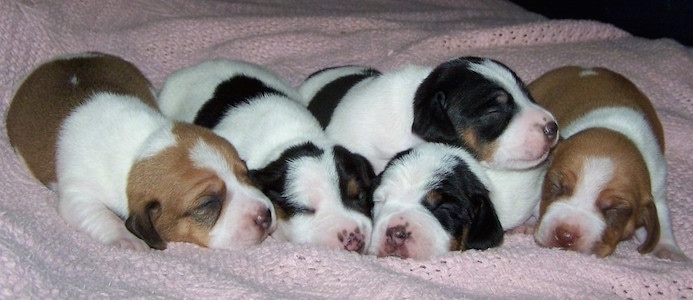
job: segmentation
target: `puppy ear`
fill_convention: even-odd
[[[349,207],[358,211],[366,215],[370,215],[370,212],[373,206],[372,195],[372,187],[375,176],[374,170],[368,160],[361,155],[352,152],[341,146],[334,146],[334,157],[339,177],[340,191],[342,198],[348,200],[343,203]]]
[[[642,225],[646,230],[647,234],[645,241],[638,247],[638,251],[643,254],[652,252],[659,241],[660,237],[660,226],[658,218],[657,213],[656,207],[653,201],[648,201],[643,207],[640,213],[640,221]]]
[[[476,211],[468,232],[466,239],[464,243],[467,249],[477,249],[482,250],[500,245],[503,239],[504,232],[492,203],[488,197],[484,195],[477,195],[473,201],[477,204]]]
[[[155,200],[152,200],[147,203],[143,209],[132,211],[126,220],[125,223],[126,228],[137,237],[143,240],[152,248],[160,250],[166,249],[166,244],[156,230],[151,219],[158,217],[161,213],[161,206],[159,202]]]
[[[457,143],[458,137],[457,133],[448,114],[449,104],[447,96],[444,92],[440,91],[433,93],[427,86],[426,82],[423,82],[417,91],[414,102],[414,118],[411,131],[426,141],[452,144]]]

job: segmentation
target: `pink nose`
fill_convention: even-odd
[[[357,228],[349,233],[345,230],[338,234],[338,238],[342,244],[345,250],[352,251],[360,253],[363,251],[365,244],[365,236],[361,233],[359,228]]]
[[[272,216],[271,211],[270,209],[266,209],[264,210],[259,210],[256,215],[254,220],[256,225],[263,231],[265,231],[265,232],[269,230],[272,224]]]
[[[569,249],[574,246],[579,237],[577,233],[572,230],[568,229],[564,227],[560,227],[555,230],[554,234],[554,238],[558,245],[562,248]]]
[[[394,249],[395,249],[404,245],[409,236],[404,226],[399,225],[399,226],[390,227],[386,231],[387,240],[387,244]]]

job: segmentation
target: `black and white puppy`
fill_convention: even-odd
[[[376,173],[380,173],[395,154],[425,142],[437,142],[462,146],[474,156],[488,172],[493,182],[500,182],[499,192],[493,201],[504,229],[510,229],[522,224],[536,212],[539,200],[541,171],[537,166],[546,160],[550,149],[558,141],[558,127],[554,117],[531,98],[524,84],[510,68],[495,60],[477,57],[459,57],[433,67],[411,65],[389,72],[381,73],[369,67],[349,66],[328,68],[310,75],[298,89],[304,103],[322,122],[328,137],[352,151],[365,156],[371,163]],[[523,191],[519,196],[517,190]]]
[[[159,96],[159,105],[164,115],[212,128],[214,132],[230,141],[237,149],[241,158],[246,161],[252,178],[259,183],[265,193],[275,204],[278,216],[278,229],[272,234],[275,238],[292,242],[317,244],[360,252],[367,249],[372,227],[370,212],[373,204],[369,194],[370,186],[375,175],[367,160],[337,145],[326,137],[318,122],[309,111],[295,100],[299,97],[296,91],[274,73],[260,66],[250,63],[225,59],[215,59],[178,70],[167,77]]]
[[[369,253],[379,256],[397,256],[405,258],[423,259],[451,251],[471,249],[485,249],[500,245],[503,237],[503,230],[490,199],[494,197],[495,191],[483,169],[475,158],[460,147],[437,143],[425,143],[396,155],[376,180],[373,198],[375,203],[373,212],[374,228]]]

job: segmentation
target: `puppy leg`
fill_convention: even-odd
[[[671,224],[668,206],[667,206],[663,197],[655,200],[655,204],[660,225],[660,239],[652,252],[653,255],[659,258],[668,259],[675,261],[692,261],[680,249],[676,242]],[[647,233],[642,227],[636,231],[636,238],[641,242],[645,240]]]
[[[67,195],[62,195],[59,210],[61,215],[67,222],[85,232],[93,238],[104,244],[111,245],[121,248],[142,251],[149,249],[149,246],[142,240],[133,235],[124,225],[124,221],[111,210],[102,203],[97,201],[86,201],[76,197],[64,197]]]

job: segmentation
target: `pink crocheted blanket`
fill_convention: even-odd
[[[628,76],[652,99],[665,127],[669,168],[669,198],[675,234],[684,252],[693,257],[693,142],[693,51],[669,39],[651,40],[634,37],[612,26],[592,21],[548,20],[502,0],[426,1],[381,0],[365,2],[330,0],[271,1],[231,1],[139,0],[97,1],[0,0],[0,102],[3,115],[21,78],[36,64],[55,55],[94,50],[120,55],[138,65],[158,88],[168,72],[203,59],[220,56],[251,61],[268,66],[296,85],[308,74],[323,67],[345,64],[370,64],[384,71],[406,63],[434,65],[452,57],[464,55],[490,56],[507,64],[525,81],[530,81],[549,69],[568,64],[608,67]],[[131,252],[102,245],[67,225],[57,213],[57,196],[33,179],[11,150],[3,122],[0,138],[0,298],[301,298],[588,298],[595,299],[618,298],[693,298],[693,266],[638,254],[636,241],[624,241],[612,256],[602,259],[576,253],[537,247],[530,235],[508,234],[502,247],[481,251],[456,252],[422,261],[375,257],[305,245],[293,245],[269,239],[257,247],[239,251],[216,251],[176,242],[164,251]]]

